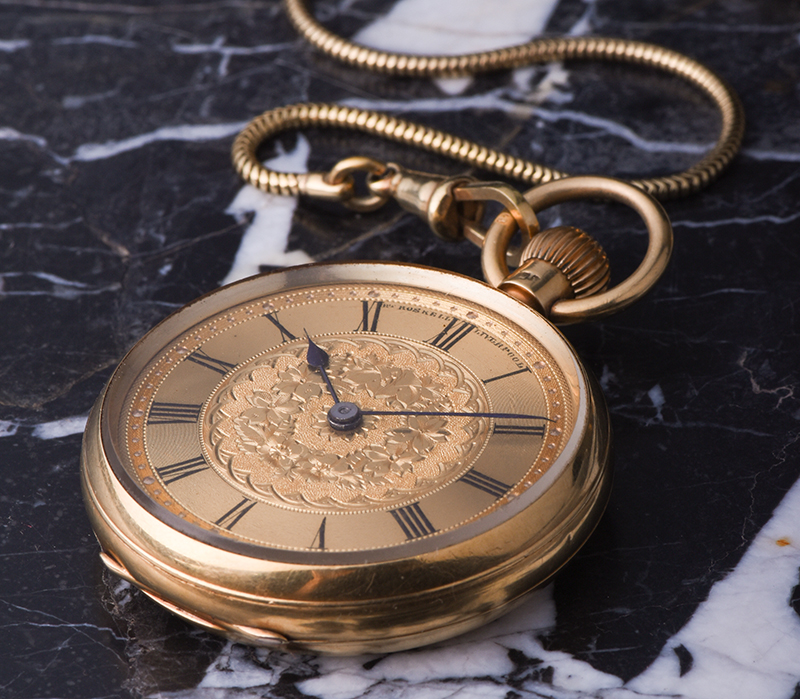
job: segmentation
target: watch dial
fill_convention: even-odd
[[[151,358],[125,387],[114,426],[120,470],[136,496],[150,511],[194,537],[223,548],[299,552],[312,558],[337,552],[396,551],[398,555],[435,546],[528,492],[556,463],[574,429],[577,406],[575,384],[541,342],[528,331],[483,306],[443,292],[397,284],[330,281],[303,288],[268,292],[197,321],[183,311],[167,321],[179,329],[168,344],[159,347],[149,335],[143,342]]]

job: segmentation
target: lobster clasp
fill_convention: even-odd
[[[367,184],[373,194],[392,198],[405,210],[418,216],[427,222],[432,231],[439,237],[448,241],[455,241],[464,238],[465,227],[477,224],[483,216],[484,210],[483,203],[476,201],[459,201],[455,196],[456,188],[475,182],[473,178],[462,176],[448,177],[405,169],[391,162],[387,167],[387,174],[379,179],[373,179]]]
[[[515,221],[525,240],[529,241],[539,228],[535,212],[519,191],[501,182],[483,182],[467,176],[446,177],[428,173],[407,170],[395,164],[388,164],[386,176],[370,180],[368,185],[373,195],[394,198],[401,207],[425,220],[436,235],[447,241],[457,241],[465,238],[479,247],[483,246],[486,230],[482,223],[488,201],[500,204]]]

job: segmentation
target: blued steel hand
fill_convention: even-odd
[[[536,415],[509,413],[501,413],[461,412],[439,411],[415,411],[405,410],[391,411],[369,410],[362,410],[362,415],[393,416],[397,415],[404,416],[436,416],[459,417],[476,417],[500,419],[516,419],[539,420],[554,421],[544,416]]]
[[[307,363],[312,367],[319,370],[335,403],[340,403],[339,399],[327,373],[326,369],[329,364],[329,356],[327,352],[313,342],[310,337],[307,331],[305,331],[308,341],[308,347],[306,355]]]
[[[355,403],[340,401],[325,368],[329,365],[329,356],[327,352],[313,342],[306,330],[308,345],[306,356],[307,363],[312,367],[319,370],[334,401],[334,405],[329,410],[327,414],[328,423],[334,430],[341,431],[353,430],[361,426],[363,419],[363,413]]]

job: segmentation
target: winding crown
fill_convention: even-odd
[[[534,235],[521,254],[521,265],[500,284],[499,288],[547,316],[553,304],[558,300],[584,297],[601,292],[608,286],[610,275],[609,261],[604,250],[591,236],[577,228],[564,226],[544,230]]]
[[[609,259],[600,244],[582,230],[572,227],[562,226],[545,230],[533,236],[530,242],[522,251],[521,257],[523,264],[534,259],[550,263],[560,270],[567,278],[575,298],[596,294],[604,290],[608,285],[610,277]]]

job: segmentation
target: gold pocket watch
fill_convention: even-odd
[[[637,186],[601,177],[561,178],[557,173],[523,195],[504,185],[430,177],[366,159],[348,159],[326,174],[284,175],[264,170],[254,155],[259,144],[276,130],[315,122],[401,132],[392,119],[325,106],[305,106],[262,116],[240,135],[233,149],[236,168],[246,180],[264,189],[341,199],[353,208],[370,209],[391,197],[424,216],[443,237],[465,236],[480,245],[487,284],[446,271],[411,264],[360,262],[310,265],[282,270],[223,287],[189,304],[154,328],[123,359],[91,413],[82,452],[82,480],[87,508],[107,566],[168,609],[195,624],[238,641],[272,647],[341,654],[399,650],[445,639],[497,618],[546,581],[580,548],[599,520],[610,492],[610,426],[602,395],[573,350],[550,321],[573,322],[607,315],[633,302],[651,287],[666,266],[672,243],[670,223],[642,180]],[[630,278],[608,290],[608,261],[599,246],[583,232],[568,227],[539,231],[536,212],[555,204],[584,197],[612,199],[634,207],[650,232],[646,257]],[[730,160],[741,136],[741,114],[733,111],[710,164],[712,177]],[[485,200],[500,201],[504,211],[485,230],[481,223]],[[351,174],[366,170],[369,195],[356,196]],[[520,253],[509,252],[509,240],[521,229],[524,242]]]

